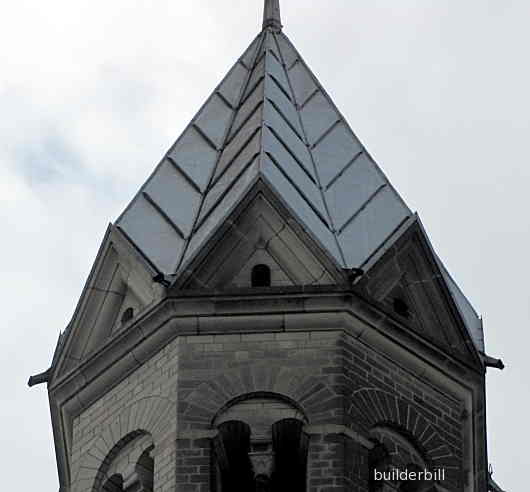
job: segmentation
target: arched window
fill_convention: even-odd
[[[305,492],[306,488],[307,458],[309,440],[307,435],[302,432],[304,423],[298,419],[288,418],[275,423],[272,428],[274,459],[274,472],[272,476],[272,491]]]
[[[251,429],[246,423],[239,421],[233,420],[222,423],[219,427],[219,434],[217,438],[214,442],[214,448],[217,473],[217,491],[223,490],[230,492],[246,492],[253,489],[254,476],[250,459],[250,441]]]
[[[119,441],[112,449],[104,460],[99,469],[91,492],[153,492],[154,486],[154,460],[151,454],[154,449],[152,438],[149,434],[142,431],[134,431]]]
[[[395,312],[399,315],[404,317],[407,318],[410,316],[409,306],[408,305],[404,300],[399,298],[395,298],[393,302],[393,308]]]
[[[121,323],[124,324],[131,320],[134,316],[134,310],[132,307],[128,307],[123,313],[121,319]]]
[[[214,419],[213,424],[220,432],[214,440],[215,485],[213,490],[219,492],[305,492],[307,471],[308,437],[302,430],[307,420],[296,405],[278,395],[265,393],[256,393],[236,400],[223,409]]]
[[[251,283],[252,287],[271,287],[271,271],[268,265],[260,264],[253,267],[251,277]]]
[[[370,451],[369,462],[370,492],[379,492],[387,490],[394,490],[400,492],[432,492],[436,476],[432,474],[427,481],[426,472],[432,473],[422,451],[416,444],[413,438],[402,429],[383,425],[375,427],[370,431],[376,446]]]

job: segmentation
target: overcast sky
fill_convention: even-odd
[[[2,264],[0,282],[3,316],[1,370],[3,395],[1,408],[3,490],[58,491],[46,390],[43,385],[30,390],[25,386],[28,376],[47,369],[59,334],[69,321],[109,221],[115,219],[212,90],[261,28],[262,0],[135,0],[7,0],[3,5],[0,26],[0,215]],[[529,308],[530,101],[529,30],[530,6],[529,0],[281,0],[285,30],[359,136],[413,210],[418,211],[441,258],[484,319],[488,354],[505,360],[506,371],[488,370],[489,453],[498,483],[510,492],[527,488],[530,385],[528,381]]]

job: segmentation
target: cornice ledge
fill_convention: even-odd
[[[484,381],[485,371],[455,357],[413,331],[412,329],[378,305],[356,292],[352,292],[347,296],[349,307],[348,312],[355,318],[359,319],[368,324],[387,338],[398,345],[406,346],[408,351],[414,351],[421,359],[431,358],[435,359],[449,372],[459,375],[466,380],[470,379]]]
[[[49,389],[50,395],[60,405],[76,396],[77,403],[70,406],[68,412],[76,413],[94,400],[95,395],[100,395],[140,366],[168,343],[180,336],[213,334],[297,331],[319,331],[342,330],[357,338],[368,340],[378,336],[386,337],[389,343],[396,343],[409,351],[417,347],[417,356],[433,358],[450,372],[469,373],[470,368],[442,353],[414,335],[397,321],[355,293],[343,291],[330,296],[305,295],[303,302],[293,302],[293,296],[270,296],[269,302],[255,303],[240,302],[233,305],[215,297],[196,299],[166,298],[124,332],[109,340],[107,344],[71,372],[53,384]]]

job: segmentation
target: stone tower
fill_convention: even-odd
[[[417,214],[412,213],[358,139],[283,31],[278,0],[265,0],[263,28],[191,122],[117,221],[109,226],[71,323],[61,336],[50,369],[29,381],[48,385],[61,492],[214,492],[258,491],[321,492],[416,491],[487,492],[488,486],[485,414],[485,367],[502,364],[484,354],[482,323],[434,251]]]

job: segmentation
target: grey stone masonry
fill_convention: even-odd
[[[176,417],[178,369],[178,356],[180,340],[176,339],[134,372],[109,391],[99,400],[74,419],[71,460],[72,492],[88,492],[94,490],[95,484],[102,481],[102,469],[108,456],[127,440],[128,436],[144,435],[148,437],[154,446],[153,454],[155,466],[154,476],[155,492],[175,491],[175,442],[177,427]]]

